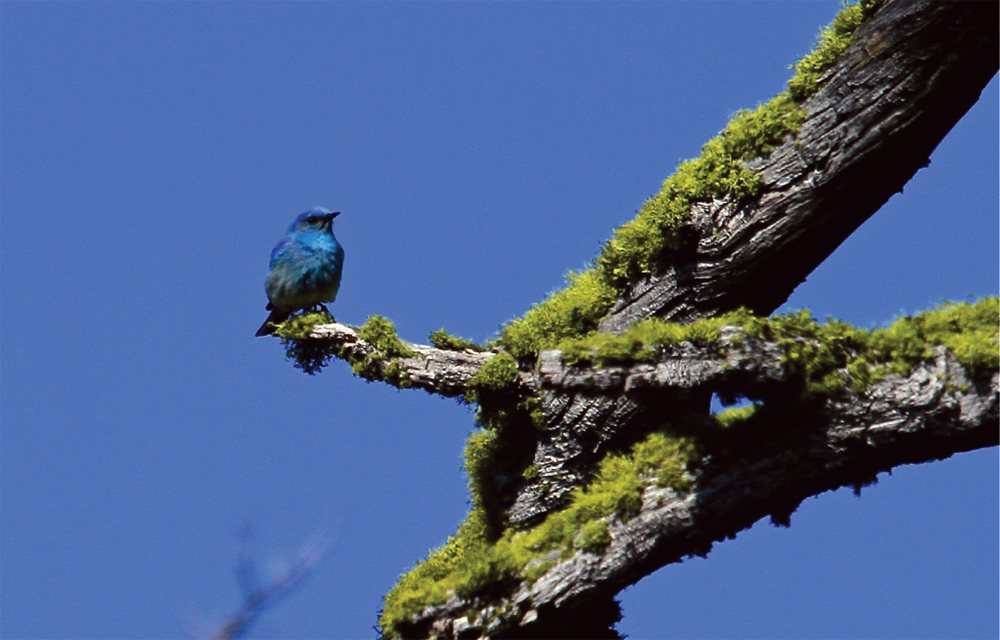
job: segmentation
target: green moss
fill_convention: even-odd
[[[750,406],[730,409],[701,422],[693,421],[682,432],[654,431],[623,452],[609,453],[599,464],[589,485],[573,491],[564,509],[549,514],[540,524],[526,530],[497,529],[487,514],[491,503],[483,497],[497,494],[498,478],[513,472],[502,428],[480,430],[470,436],[465,459],[474,509],[455,537],[402,579],[387,597],[381,623],[389,636],[397,632],[408,617],[430,605],[442,603],[456,593],[471,595],[502,588],[519,576],[533,582],[553,566],[553,560],[536,561],[555,550],[565,559],[580,549],[600,554],[610,541],[609,518],[628,520],[641,509],[643,492],[651,483],[687,492],[694,483],[689,469],[711,456],[714,465],[742,465],[753,462],[761,451],[801,444],[806,422],[802,413],[782,413],[781,403],[755,403]],[[914,365],[932,357],[935,346],[945,344],[974,376],[982,376],[1000,366],[998,339],[1000,300],[994,296],[971,303],[948,303],[869,332],[832,319],[821,326],[806,310],[762,319],[737,311],[718,322],[745,326],[747,337],[777,341],[782,346],[792,405],[798,392],[805,397],[853,392],[890,372],[906,375]],[[517,373],[512,358],[484,377],[492,382],[484,387],[503,392]],[[666,323],[643,328],[645,339],[665,342],[682,338]],[[702,341],[718,340],[709,323],[699,330]],[[538,470],[522,466],[519,477],[532,477]]]
[[[362,359],[351,362],[351,369],[354,374],[370,382],[383,380],[380,365],[382,359],[376,356],[372,357],[366,357]]]
[[[461,597],[470,597],[498,587],[503,583],[517,576],[523,564],[518,562],[518,558],[503,544],[483,546],[479,552],[468,556],[460,574],[456,576],[454,587],[455,594]]]
[[[476,374],[466,385],[465,397],[468,402],[479,402],[485,394],[505,391],[514,384],[518,376],[518,366],[513,357],[504,353],[499,353],[485,363]]]
[[[759,190],[760,178],[757,173],[744,167],[744,161],[769,155],[778,144],[797,131],[805,115],[787,93],[782,93],[757,109],[738,111],[723,131],[704,145],[700,157],[680,163],[674,175],[667,178],[658,194],[645,203],[634,220],[615,230],[612,239],[606,243],[596,261],[601,276],[619,290],[652,273],[665,254],[675,252],[696,239],[693,233],[686,233],[691,208],[695,203],[727,198],[737,201],[755,196]]]
[[[595,363],[600,367],[616,364],[640,361],[650,362],[655,360],[663,346],[673,346],[685,342],[702,345],[718,344],[721,339],[720,327],[730,325],[741,325],[752,316],[746,310],[741,309],[718,317],[703,319],[690,324],[675,323],[653,318],[636,323],[620,336],[595,332],[585,337],[568,339],[556,347],[562,351],[564,363],[571,365],[586,361]]]
[[[439,349],[456,351],[469,350],[480,352],[485,351],[485,348],[469,340],[448,334],[444,328],[442,328],[430,334],[429,339],[433,346]]]
[[[548,553],[572,554],[578,547],[601,552],[610,541],[609,518],[630,519],[641,507],[644,488],[653,483],[686,492],[694,483],[688,468],[704,459],[704,444],[696,434],[653,432],[624,452],[609,453],[599,464],[588,486],[573,491],[566,506],[530,529],[516,531],[504,525],[503,514],[510,484],[538,474],[524,454],[534,444],[530,429],[547,428],[538,399],[515,394],[518,366],[525,367],[542,350],[560,348],[569,363],[593,360],[600,365],[652,359],[661,347],[685,342],[717,344],[723,323],[746,326],[748,337],[776,337],[784,349],[786,370],[805,395],[859,390],[878,375],[879,365],[866,358],[870,335],[845,323],[829,323],[822,328],[806,312],[759,320],[741,312],[684,327],[656,320],[639,323],[622,337],[600,336],[595,330],[624,290],[693,245],[698,234],[689,224],[691,206],[718,198],[732,202],[756,197],[760,187],[760,176],[745,167],[746,161],[767,155],[797,132],[804,116],[799,104],[819,88],[819,78],[835,61],[860,22],[871,14],[872,3],[865,0],[859,20],[856,9],[847,7],[822,36],[816,53],[800,60],[788,90],[753,111],[738,111],[724,130],[704,146],[700,157],[682,163],[631,221],[616,230],[588,270],[567,275],[568,287],[552,293],[523,316],[503,325],[495,343],[505,351],[491,359],[469,385],[464,399],[479,403],[476,422],[484,428],[470,435],[465,462],[474,507],[469,517],[447,544],[403,577],[387,597],[380,621],[385,636],[402,635],[409,618],[424,607],[444,602],[454,593],[473,595],[500,588],[519,575],[533,583],[554,565],[554,560],[538,561]],[[739,439],[733,459],[744,443],[761,437],[752,430],[771,419],[767,406],[760,404],[701,421],[711,437]],[[969,362],[990,363],[981,341],[961,341],[950,336]],[[442,331],[431,335],[438,348],[468,348]],[[883,352],[903,349],[886,337]],[[793,429],[793,420],[778,420]]]
[[[814,49],[811,53],[803,57],[791,67],[795,70],[795,76],[788,82],[789,92],[794,99],[800,102],[818,91],[822,75],[833,66],[837,59],[850,43],[856,30],[860,24],[873,15],[881,0],[862,0],[856,4],[845,4],[831,24],[821,30]]]
[[[485,511],[489,497],[496,493],[496,465],[501,446],[498,433],[487,429],[482,429],[473,432],[469,437],[463,455],[463,467],[466,472],[469,483],[469,490],[473,505]]]
[[[832,319],[822,326],[806,310],[765,318],[751,318],[743,324],[748,336],[777,342],[784,349],[783,362],[788,380],[801,380],[803,394],[816,396],[832,396],[841,393],[860,393],[889,373],[907,377],[917,364],[932,359],[935,347],[945,345],[973,377],[996,368],[1000,360],[997,327],[1000,322],[1000,304],[997,297],[988,297],[971,304],[946,302],[937,308],[897,319],[890,326],[869,331]]]
[[[760,403],[754,403],[744,407],[731,408],[714,415],[713,418],[718,425],[722,428],[729,428],[737,425],[744,424],[755,414],[760,407]]]
[[[497,342],[516,358],[532,358],[542,350],[552,348],[564,339],[589,333],[595,330],[599,321],[611,307],[620,292],[613,287],[594,269],[580,273],[567,273],[569,287],[553,293],[526,313],[524,318],[516,319],[503,326]]]
[[[329,324],[335,321],[333,317],[325,311],[321,311],[289,316],[287,320],[276,327],[274,334],[284,339],[293,340],[299,340],[308,338],[312,332],[313,328],[318,325]]]
[[[314,375],[322,370],[330,361],[334,355],[327,340],[316,339],[310,338],[314,326],[335,322],[333,318],[326,311],[294,315],[276,328],[274,334],[280,338],[286,350],[286,359],[293,361],[295,367],[310,375]]]
[[[365,324],[360,327],[357,332],[359,337],[378,349],[384,358],[403,357],[413,357],[418,354],[405,347],[404,343],[399,339],[393,323],[380,315],[373,315],[368,318]]]
[[[934,347],[943,345],[953,352],[956,358],[969,372],[972,377],[982,376],[1000,366],[1000,346],[997,329],[1000,324],[1000,300],[996,297],[988,297],[971,304],[966,302],[960,303],[946,302],[934,309],[898,319],[888,327],[874,332],[869,345],[875,361],[888,363],[889,370],[898,375],[909,375],[913,367],[921,362],[932,358]]]
[[[539,562],[524,570],[523,575],[524,579],[529,585],[533,584],[550,569],[557,564],[557,560],[544,560],[546,561]]]
[[[407,372],[395,358],[417,357],[419,354],[407,348],[398,337],[393,323],[380,315],[373,315],[357,331],[359,337],[379,350],[379,353],[358,358],[345,349],[336,355],[350,362],[352,372],[368,381],[383,381],[400,389],[411,388],[413,384]]]
[[[402,367],[398,361],[392,361],[384,371],[382,379],[387,383],[401,389],[412,388],[413,385],[409,375]]]
[[[406,622],[415,614],[432,605],[441,603],[448,599],[454,591],[457,580],[464,572],[463,568],[467,558],[483,553],[488,547],[485,537],[485,518],[480,510],[473,509],[454,535],[441,547],[431,552],[426,560],[418,563],[411,571],[402,575],[397,583],[385,597],[379,623],[383,637],[400,637]]]
[[[692,459],[694,448],[691,440],[657,433],[633,447],[630,453],[614,454],[606,458],[589,486],[574,491],[566,509],[551,514],[536,527],[523,531],[506,530],[498,539],[491,534],[487,515],[476,505],[466,520],[444,546],[432,552],[426,560],[404,575],[386,597],[379,623],[386,638],[401,635],[409,618],[426,607],[442,603],[454,594],[469,596],[503,588],[517,577],[533,582],[556,564],[552,559],[526,566],[555,550],[561,550],[564,558],[580,547],[595,554],[602,552],[611,541],[606,522],[600,520],[611,515],[626,519],[639,510],[643,488],[653,481],[645,476],[657,476],[663,468],[684,468]],[[466,466],[488,456],[497,436],[487,431],[479,431],[470,438],[471,451],[467,451]]]
[[[579,548],[590,553],[597,554],[602,554],[612,540],[606,520],[590,521],[584,525],[579,536]]]
[[[412,615],[455,594],[474,595],[507,588],[518,577],[534,582],[554,565],[554,560],[537,561],[553,551],[565,559],[580,549],[600,554],[611,540],[607,522],[614,518],[626,521],[640,510],[644,491],[651,483],[684,492],[693,488],[692,465],[709,464],[726,467],[750,464],[764,451],[801,445],[810,418],[799,405],[788,414],[798,392],[804,398],[854,392],[889,372],[907,375],[913,366],[933,356],[935,346],[945,344],[974,376],[983,376],[1000,366],[998,335],[1000,300],[994,296],[971,303],[948,303],[874,330],[857,329],[848,323],[831,320],[821,326],[806,310],[762,319],[740,311],[728,315],[697,330],[698,341],[717,341],[720,324],[741,324],[749,338],[774,340],[782,347],[787,378],[783,401],[730,409],[700,422],[693,420],[681,431],[653,431],[624,452],[610,452],[599,464],[589,484],[572,492],[566,506],[527,530],[500,529],[488,512],[502,506],[501,490],[507,477],[531,478],[538,468],[520,466],[520,456],[512,454],[506,428],[527,420],[529,403],[521,402],[502,410],[494,408],[486,422],[494,426],[471,434],[464,460],[474,508],[456,535],[403,577],[387,597],[380,623],[386,636],[399,635]],[[481,388],[498,394],[508,391],[517,374],[516,363],[508,355],[483,376]],[[691,337],[666,323],[653,323],[638,330],[644,339],[663,344]],[[779,522],[789,514],[777,514]]]

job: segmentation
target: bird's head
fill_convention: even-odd
[[[341,212],[332,212],[321,207],[315,207],[299,215],[289,228],[289,232],[308,233],[331,231],[333,219],[338,216]]]

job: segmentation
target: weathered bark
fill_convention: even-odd
[[[700,238],[693,250],[664,260],[650,277],[628,289],[600,326],[604,332],[622,333],[635,321],[654,316],[688,322],[745,306],[764,316],[777,308],[806,276],[928,162],[931,152],[974,102],[998,69],[998,3],[891,0],[858,29],[852,43],[825,77],[822,89],[803,104],[807,116],[797,136],[749,167],[763,174],[762,190],[753,201],[719,201],[694,205],[691,224]],[[757,450],[753,459],[727,468],[703,467],[691,493],[657,487],[651,479],[638,516],[610,522],[611,544],[602,556],[582,551],[552,567],[533,584],[508,585],[502,593],[464,599],[457,596],[412,618],[412,634],[470,638],[483,633],[511,637],[616,637],[610,627],[618,618],[614,594],[665,564],[707,550],[768,514],[781,523],[804,498],[840,486],[858,486],[896,465],[945,458],[957,452],[998,444],[998,374],[994,371],[975,381],[943,346],[932,361],[916,368],[908,378],[890,377],[860,393],[810,406],[791,401],[775,429],[798,425],[796,445]],[[766,390],[782,383],[781,349],[774,343],[731,340],[740,330],[726,327],[721,348],[701,349],[686,345],[666,350],[657,363],[617,367],[563,367],[559,352],[543,352],[536,370],[520,372],[519,391],[538,397],[549,428],[526,446],[524,464],[538,467],[537,477],[508,490],[507,515],[510,525],[530,525],[564,504],[569,493],[592,477],[594,466],[606,453],[649,432],[680,407],[705,409],[711,393],[725,387]],[[384,378],[393,365],[414,386],[445,395],[461,395],[474,375],[495,354],[444,350],[406,343],[416,357],[369,360]],[[328,341],[354,360],[383,355],[343,324],[316,327],[312,337]]]
[[[714,542],[730,538],[766,515],[783,524],[804,498],[843,486],[859,487],[897,465],[946,458],[955,453],[1000,444],[998,425],[999,374],[993,371],[987,379],[973,380],[945,347],[938,347],[934,360],[916,368],[907,379],[893,376],[875,384],[860,396],[827,401],[823,408],[824,424],[816,424],[816,415],[784,415],[784,421],[802,420],[796,427],[804,439],[791,448],[778,447],[748,464],[706,471],[690,493],[658,486],[652,477],[643,495],[641,512],[626,521],[609,518],[612,543],[601,555],[581,551],[561,562],[558,549],[545,559],[560,561],[532,585],[523,584],[504,598],[453,598],[442,605],[428,609],[414,621],[415,636],[460,637],[467,631],[484,628],[498,637],[613,637],[607,625],[614,623],[613,597],[621,590],[664,565],[691,555],[707,555]],[[708,363],[697,355],[688,361],[694,370],[718,370],[733,354]],[[749,369],[764,386],[774,381],[773,368],[766,365]],[[773,352],[774,345],[765,345],[761,353]],[[469,609],[477,611],[479,617],[469,620]]]
[[[477,373],[484,363],[497,354],[490,352],[480,352],[469,349],[459,351],[439,349],[429,346],[403,342],[404,347],[417,355],[401,358],[381,353],[375,346],[361,339],[354,327],[337,323],[325,325],[318,325],[312,330],[311,338],[321,340],[336,348],[346,360],[356,361],[373,356],[379,357],[371,362],[382,378],[394,362],[408,379],[410,386],[449,396],[458,395],[463,392],[468,381]]]
[[[755,201],[739,203],[718,202],[694,207],[693,222],[701,238],[693,255],[681,256],[659,266],[656,273],[631,288],[602,323],[600,329],[621,334],[634,321],[653,316],[687,322],[744,306],[763,316],[773,312],[824,259],[924,166],[943,137],[971,107],[998,68],[998,2],[896,1],[887,3],[857,30],[853,42],[828,73],[824,88],[802,104],[808,116],[797,135],[751,168],[763,172],[763,191]]]

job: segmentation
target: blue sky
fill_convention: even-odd
[[[310,580],[262,618],[252,638],[372,638],[381,598],[399,574],[451,535],[469,508],[460,456],[473,414],[453,401],[362,382],[341,362],[310,378],[285,362],[278,340],[252,337],[264,317],[267,254],[296,214],[316,204],[343,212],[334,228],[347,253],[343,285],[332,311],[340,321],[359,324],[376,312],[394,320],[403,338],[421,343],[437,328],[481,341],[561,284],[564,271],[585,266],[614,227],[631,217],[681,159],[693,157],[738,108],[752,107],[781,90],[794,62],[837,11],[836,1],[801,3],[1,3],[0,8],[0,540],[0,635],[5,638],[184,638],[190,625],[213,626],[236,607],[240,596],[231,571],[239,523],[255,522],[263,563],[293,557],[314,531],[329,527],[336,541]],[[998,465],[996,448],[895,471],[857,498],[846,489],[805,501],[784,530],[762,522],[702,558],[667,567],[623,593],[624,631],[634,638],[995,638],[998,634]],[[931,164],[808,278],[786,304],[867,326],[950,299],[998,293],[998,89],[995,77],[979,102],[934,153]]]

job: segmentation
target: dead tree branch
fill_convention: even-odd
[[[441,349],[405,343],[380,348],[343,324],[315,326],[309,339],[326,342],[364,377],[477,401],[500,462],[481,480],[492,495],[477,498],[476,508],[488,515],[492,545],[502,530],[506,543],[562,510],[571,496],[593,479],[600,461],[681,416],[707,417],[710,394],[726,390],[764,401],[743,441],[738,429],[718,437],[700,435],[703,454],[684,486],[663,486],[646,477],[637,514],[603,516],[607,546],[600,552],[572,543],[480,585],[451,590],[451,598],[403,608],[390,633],[419,637],[616,637],[611,627],[619,616],[614,594],[665,564],[701,553],[767,515],[783,524],[803,498],[845,485],[859,487],[895,465],[922,462],[998,443],[998,372],[972,373],[943,346],[904,376],[875,376],[859,390],[810,397],[788,373],[781,344],[748,337],[737,327],[723,327],[721,339],[711,344],[684,343],[660,348],[654,361],[599,366],[586,362],[567,365],[560,351],[543,351],[533,364],[501,352]],[[771,314],[809,273],[923,167],[942,138],[970,108],[998,69],[998,3],[888,0],[856,30],[850,44],[820,80],[821,89],[804,101],[802,127],[767,156],[743,165],[762,176],[754,197],[724,197],[694,205],[687,228],[696,241],[662,256],[651,274],[627,287],[600,324],[602,333],[620,335],[640,321],[654,317],[688,323],[745,307],[759,315]],[[490,550],[474,569],[487,576],[498,566]],[[509,362],[508,385],[488,381],[502,379]]]
[[[716,202],[694,207],[693,224],[701,236],[693,255],[672,256],[651,276],[631,287],[601,324],[601,330],[620,333],[635,321],[653,316],[687,322],[744,306],[763,316],[773,312],[824,259],[922,168],[928,166],[930,153],[973,104],[998,68],[998,4],[989,2],[898,1],[886,3],[873,18],[861,25],[852,42],[827,77],[823,88],[802,105],[808,115],[797,135],[751,167],[764,175],[761,196],[750,202]]]

